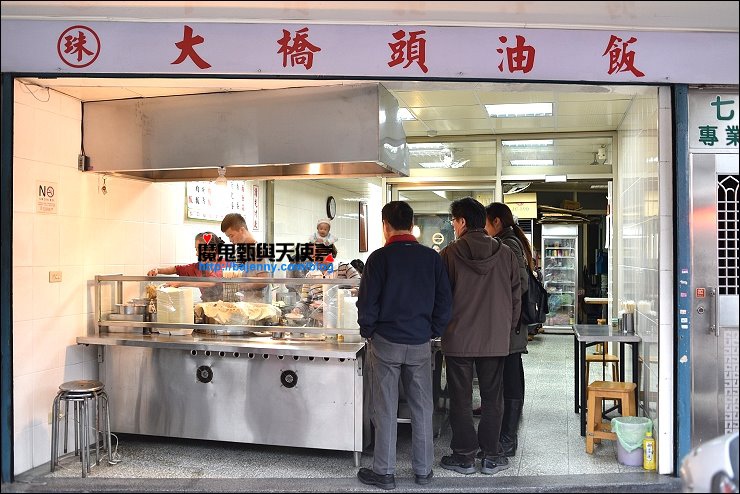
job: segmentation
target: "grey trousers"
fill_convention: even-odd
[[[399,393],[399,377],[402,381],[410,408],[412,432],[412,467],[415,474],[426,475],[431,471],[434,458],[433,429],[432,421],[433,409],[432,387],[431,346],[430,342],[419,345],[408,345],[393,343],[375,334],[371,340],[369,356],[372,369],[372,414],[375,433],[373,471],[379,475],[394,474],[396,465],[397,422]]]

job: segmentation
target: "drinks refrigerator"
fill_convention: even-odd
[[[549,294],[547,318],[543,326],[546,332],[559,333],[572,333],[572,327],[576,322],[578,311],[577,303],[578,283],[578,224],[544,224],[542,228],[542,264],[543,284]]]

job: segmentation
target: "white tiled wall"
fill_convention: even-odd
[[[359,253],[359,221],[358,216],[359,204],[357,193],[331,185],[331,180],[316,181],[312,180],[275,181],[274,198],[274,243],[306,243],[310,235],[316,231],[316,221],[326,217],[326,201],[329,196],[334,196],[337,206],[336,216],[331,223],[331,233],[339,239],[336,244],[339,259],[347,262],[357,258],[365,260],[369,253],[385,244],[382,235],[381,210],[383,205],[379,179],[367,178],[369,192],[365,199],[368,205],[368,253]]]
[[[640,389],[648,415],[655,421],[657,416],[658,351],[660,300],[660,276],[659,253],[660,225],[659,182],[658,97],[657,88],[646,88],[643,94],[636,97],[619,130],[619,165],[615,191],[619,200],[620,227],[615,233],[618,250],[617,267],[618,271],[617,308],[622,309],[622,303],[629,300],[637,303],[636,332],[642,337],[640,379]]]
[[[92,331],[93,292],[91,282],[95,274],[114,273],[141,275],[153,267],[194,261],[193,239],[196,233],[206,230],[221,231],[219,222],[185,221],[185,185],[181,183],[153,183],[110,177],[104,180],[108,194],[102,194],[103,177],[77,170],[77,157],[80,151],[81,106],[77,99],[15,82],[15,115],[13,177],[13,293],[14,471],[19,473],[48,462],[50,457],[50,410],[58,385],[67,380],[97,377],[97,355],[94,349],[76,345],[76,338]],[[37,182],[56,183],[57,210],[55,214],[36,213]],[[62,271],[62,283],[49,283],[49,271]]]

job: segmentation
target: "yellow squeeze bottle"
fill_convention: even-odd
[[[656,463],[655,440],[652,436],[652,432],[649,430],[643,440],[643,468],[646,470],[656,470]]]

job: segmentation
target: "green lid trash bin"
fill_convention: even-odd
[[[617,437],[617,454],[619,462],[625,465],[636,466],[642,466],[643,460],[642,441],[648,431],[652,431],[652,420],[646,417],[625,416],[613,418],[611,422],[611,428]]]

